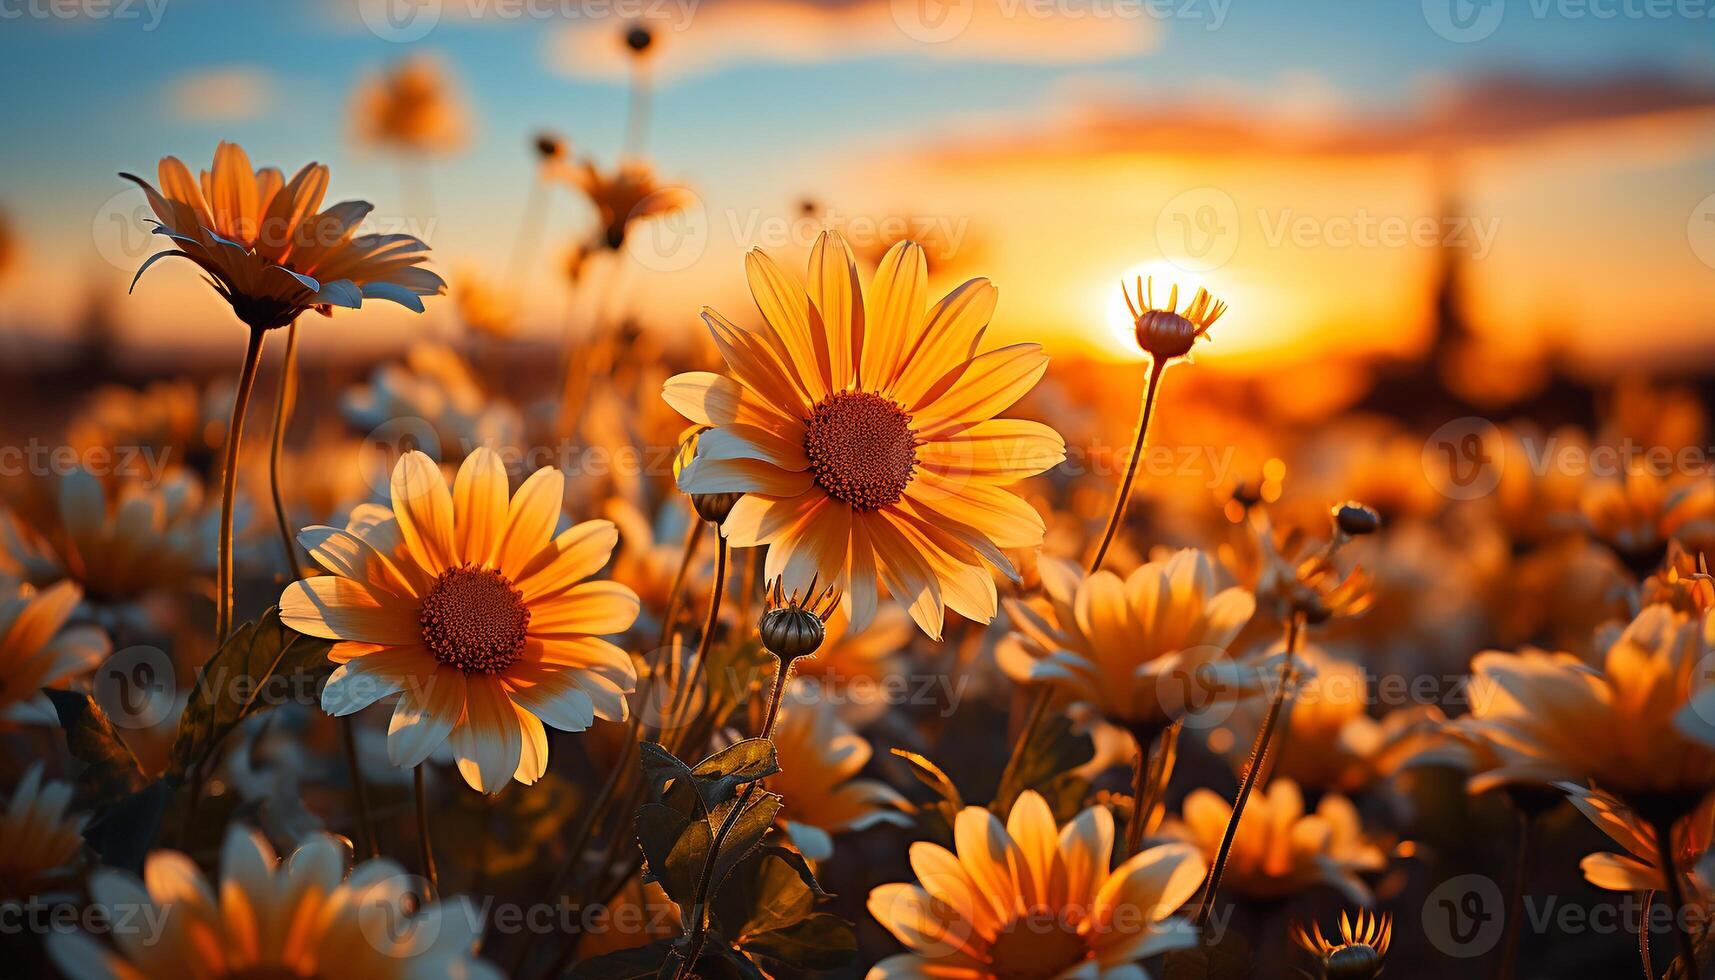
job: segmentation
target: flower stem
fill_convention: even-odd
[[[281,465],[285,433],[295,398],[298,325],[295,319],[287,328],[286,346],[281,368],[275,406],[269,465],[270,489],[286,562],[288,577],[294,579],[298,577],[296,550],[281,489]]]
[[[695,518],[687,532],[683,555],[669,592],[668,602],[662,618],[661,631],[658,647],[666,647],[672,634],[673,628],[681,602],[683,587],[707,523],[699,518]]]
[[[1638,948],[1644,980],[1655,980],[1651,953],[1650,920],[1657,890],[1649,889],[1643,892],[1642,915],[1638,930]]]
[[[1025,722],[997,785],[997,794],[994,804],[997,810],[1004,812],[1010,810],[1013,799],[1004,798],[1008,796],[1016,797],[1010,787],[1021,757],[1026,753],[1038,730],[1046,718],[1052,697],[1052,685],[1043,682],[1038,686]]]
[[[1131,730],[1139,752],[1134,765],[1133,809],[1126,840],[1126,857],[1139,853],[1147,823],[1171,775],[1180,727],[1175,721],[1162,729],[1148,724],[1133,726]]]
[[[1279,686],[1271,702],[1262,727],[1256,739],[1228,822],[1207,879],[1202,900],[1194,921],[1199,928],[1206,924],[1211,913],[1220,881],[1246,805],[1267,757],[1270,743],[1279,724],[1293,669],[1293,658],[1298,649],[1304,629],[1304,615],[1295,611],[1288,622],[1285,655],[1281,671]]]
[[[363,779],[357,754],[355,724],[352,715],[340,716],[343,746],[348,771],[352,781],[354,798],[359,820],[359,838],[364,852],[372,859],[379,857],[378,841],[369,802],[367,787]]]
[[[216,619],[216,648],[223,644],[230,631],[233,611],[233,527],[239,453],[246,412],[255,381],[266,331],[252,327],[228,428],[222,482],[222,507],[218,537]]]
[[[427,763],[419,763],[413,771],[415,804],[422,864],[432,901],[438,895],[438,876],[434,860],[424,782],[424,767]]]
[[[1501,950],[1500,966],[1497,975],[1497,980],[1510,980],[1515,974],[1519,943],[1521,923],[1524,916],[1523,902],[1528,866],[1528,855],[1534,821],[1529,811],[1521,809],[1517,811],[1519,824],[1513,871],[1512,887]]]
[[[1139,418],[1133,447],[1121,485],[1116,496],[1114,506],[1101,542],[1089,566],[1090,574],[1100,570],[1108,550],[1123,520],[1141,454],[1144,446],[1158,386],[1168,360],[1158,357],[1153,361]]]
[[[1672,926],[1677,938],[1680,958],[1683,964],[1685,977],[1694,980],[1698,977],[1695,945],[1685,918],[1687,909],[1683,884],[1674,856],[1672,840],[1673,817],[1660,817],[1654,820],[1658,860],[1666,877],[1668,905],[1672,912]]]

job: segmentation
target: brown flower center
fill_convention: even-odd
[[[1008,924],[994,939],[989,952],[989,969],[998,980],[1049,980],[1089,957],[1090,947],[1065,916],[1043,908],[1038,909]]]
[[[918,441],[902,406],[880,395],[864,392],[837,392],[817,403],[808,421],[804,447],[814,479],[830,496],[864,512],[897,503],[910,481],[917,462],[916,448]]]
[[[499,570],[467,564],[443,570],[421,602],[419,619],[423,641],[440,663],[471,673],[501,673],[517,661],[523,649],[531,613],[521,594]]]

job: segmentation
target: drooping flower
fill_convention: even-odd
[[[322,692],[323,709],[341,716],[398,693],[388,745],[395,766],[414,767],[449,738],[462,774],[472,788],[496,793],[511,779],[531,784],[545,772],[548,748],[543,722],[566,731],[583,731],[597,719],[625,719],[636,670],[629,654],[600,637],[629,629],[638,612],[637,596],[619,583],[584,580],[607,564],[618,538],[612,523],[592,520],[556,534],[565,478],[547,466],[533,474],[509,500],[507,474],[497,454],[483,447],[465,459],[450,493],[439,468],[421,451],[403,454],[392,472],[392,507],[360,505],[346,528],[308,527],[298,538],[314,560],[331,573],[288,585],[280,600],[281,621],[300,632],[337,641],[329,655],[338,665]]]
[[[810,860],[819,861],[833,856],[835,833],[861,830],[888,821],[905,827],[911,823],[902,810],[906,800],[887,783],[857,777],[872,756],[869,742],[841,721],[834,706],[821,696],[814,682],[799,678],[788,686],[773,739],[781,771],[767,779],[767,790],[780,794],[788,803],[780,818],[794,845]]]
[[[1177,842],[1144,850],[1110,871],[1115,829],[1110,811],[1100,806],[1085,810],[1062,829],[1039,794],[1027,790],[1016,801],[1005,824],[982,807],[964,808],[955,821],[955,853],[929,841],[912,844],[909,858],[918,883],[885,884],[870,891],[869,913],[910,950],[880,962],[868,973],[868,980],[941,976],[988,980],[1047,980],[1069,976],[1118,979],[1138,976],[1137,961],[1196,943],[1196,931],[1173,913],[1200,887],[1207,867],[1194,848]]]
[[[93,670],[112,649],[105,631],[93,625],[66,625],[82,598],[83,590],[73,581],[60,581],[40,591],[28,584],[16,585],[0,596],[0,719],[11,721],[53,722],[54,715],[41,691]]]
[[[1212,560],[1196,549],[1184,549],[1165,560],[1141,565],[1124,580],[1108,570],[1085,575],[1071,563],[1043,558],[1039,563],[1046,603],[1007,602],[1008,616],[1017,629],[996,652],[1002,667],[1019,683],[1046,683],[1061,688],[1078,702],[1094,707],[1107,722],[1126,727],[1162,727],[1213,700],[1230,700],[1260,685],[1253,672],[1228,656],[1226,648],[1253,615],[1255,603],[1250,593],[1240,587],[1219,588]]]
[[[0,839],[6,842],[0,850],[0,900],[25,899],[39,894],[57,874],[69,868],[82,847],[82,819],[68,816],[74,789],[72,784],[57,780],[44,780],[44,764],[38,761],[29,766],[0,815]]]
[[[366,861],[346,875],[350,858],[344,846],[328,835],[314,835],[282,863],[261,834],[233,825],[224,842],[219,887],[213,887],[188,855],[166,849],[149,855],[142,880],[126,872],[104,869],[93,874],[90,887],[95,906],[109,911],[113,947],[81,932],[52,932],[47,941],[48,954],[70,980],[244,980],[258,977],[377,978],[462,977],[498,980],[501,972],[472,954],[480,936],[480,917],[466,899],[455,898],[417,907],[417,880],[387,858]]]
[[[1253,899],[1279,899],[1322,884],[1338,889],[1351,902],[1368,905],[1373,895],[1359,875],[1384,870],[1388,858],[1383,848],[1366,836],[1357,809],[1347,797],[1331,793],[1323,795],[1314,813],[1305,813],[1303,794],[1295,782],[1281,777],[1250,797],[1239,823],[1221,881],[1222,888]],[[1184,800],[1181,819],[1168,821],[1167,832],[1195,843],[1206,858],[1215,859],[1232,813],[1231,803],[1205,787],[1192,791]]]
[[[694,423],[712,427],[699,438],[697,458],[681,474],[680,488],[689,493],[743,492],[722,528],[733,547],[768,546],[765,577],[784,578],[788,591],[806,589],[813,578],[846,594],[854,631],[868,626],[884,585],[930,637],[939,638],[946,606],[974,621],[988,622],[998,607],[991,567],[1017,578],[1002,549],[1039,547],[1045,530],[1041,516],[1005,487],[1054,466],[1064,458],[1064,443],[1050,427],[1032,421],[993,418],[1025,394],[1046,370],[1047,359],[1037,344],[1021,344],[975,355],[998,293],[986,280],[971,280],[926,312],[926,271],[921,247],[903,242],[887,254],[866,297],[860,289],[855,261],[842,238],[826,231],[812,252],[807,290],[756,249],[747,258],[750,287],[766,323],[759,329],[738,327],[708,308],[703,314],[727,363],[730,377],[700,372],[677,375],[663,386],[666,401]]]
[[[1596,852],[1585,856],[1579,863],[1586,880],[1600,889],[1623,892],[1667,890],[1667,880],[1659,854],[1657,832],[1620,799],[1593,787],[1563,783],[1557,785],[1572,804],[1594,825],[1624,849],[1625,853]],[[1676,864],[1692,869],[1685,877],[1688,898],[1706,912],[1715,906],[1715,851],[1711,847],[1711,803],[1706,801],[1699,817],[1684,822],[1672,850]]]
[[[312,307],[329,316],[333,306],[358,308],[365,298],[384,299],[423,313],[422,297],[445,293],[445,282],[420,264],[427,259],[428,245],[408,234],[356,234],[356,228],[373,207],[365,201],[348,201],[318,212],[328,181],[327,167],[309,163],[287,183],[278,169],[255,170],[239,145],[222,142],[217,149],[212,169],[203,173],[200,185],[176,157],[162,158],[158,170],[159,190],[134,174],[120,174],[143,189],[158,220],[154,231],[170,239],[175,247],[152,255],[137,272],[137,278],[161,257],[185,257],[197,264],[240,321],[255,331],[285,326]]]

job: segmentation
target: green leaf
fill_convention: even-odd
[[[653,802],[662,803],[687,816],[707,816],[707,806],[703,804],[701,794],[693,791],[696,779],[692,769],[663,746],[653,742],[643,742],[641,746],[640,763],[647,781],[649,799]]]
[[[750,738],[738,742],[706,758],[694,768],[693,775],[706,807],[710,809],[733,798],[740,786],[758,781],[780,771],[776,749],[771,740],[764,738]]]
[[[998,787],[990,809],[1004,817],[1022,792],[1028,789],[1045,791],[1057,776],[1088,762],[1094,757],[1094,747],[1090,736],[1073,733],[1073,721],[1062,713],[1051,712],[1036,729],[1028,742],[1019,746],[1019,756],[1006,783]]]
[[[851,924],[831,913],[816,913],[785,927],[747,936],[738,944],[746,953],[806,970],[823,970],[836,969],[854,961],[857,951],[856,937]]]
[[[713,834],[705,820],[687,816],[665,804],[649,803],[639,808],[634,819],[637,837],[646,859],[648,880],[658,881],[670,897],[688,915],[695,900],[698,884],[713,841]]]
[[[74,757],[86,765],[77,780],[79,792],[96,806],[103,806],[142,790],[150,781],[132,751],[120,737],[101,706],[84,693],[48,689],[43,691],[52,704],[65,735],[68,749]]]
[[[727,877],[739,863],[758,847],[783,808],[783,800],[778,794],[762,793],[743,803],[743,808],[722,840],[712,871],[712,880],[707,893],[712,896],[716,894]]]
[[[716,898],[714,913],[724,933],[740,937],[784,928],[800,921],[813,913],[816,895],[804,882],[800,874],[784,856],[784,848],[764,847],[739,864]]]
[[[77,780],[79,793],[90,802],[93,813],[82,834],[104,863],[140,874],[144,858],[157,837],[170,791],[162,780],[150,781],[128,745],[121,739],[100,705],[84,694],[51,689],[45,691],[65,732],[69,752],[85,765]]]
[[[277,607],[270,607],[257,621],[240,626],[200,670],[180,721],[166,778],[179,783],[191,770],[202,765],[229,733],[246,718],[276,705],[301,692],[314,692],[331,667],[327,657],[333,641],[301,635],[281,623]]]

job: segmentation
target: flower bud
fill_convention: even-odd
[[[760,640],[766,650],[785,662],[815,653],[824,641],[825,629],[822,618],[809,609],[794,604],[766,610],[759,625]]]
[[[1136,339],[1140,347],[1158,359],[1167,359],[1183,356],[1190,351],[1199,334],[1197,326],[1183,316],[1169,310],[1148,310],[1135,320]]]
[[[1372,508],[1355,501],[1346,501],[1333,508],[1333,516],[1337,527],[1344,534],[1355,537],[1374,533],[1379,529],[1381,521],[1379,514]]]
[[[1371,980],[1379,974],[1382,966],[1382,958],[1375,948],[1362,944],[1341,946],[1328,954],[1324,966],[1324,976],[1331,980]]]
[[[653,32],[646,26],[639,23],[630,27],[626,32],[624,40],[627,47],[636,54],[642,55],[653,43]]]
[[[691,494],[693,506],[699,516],[704,520],[718,525],[724,522],[732,509],[743,494],[734,492],[724,493]]]

